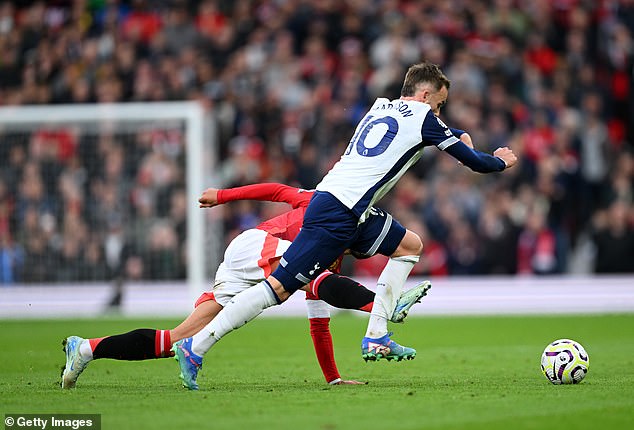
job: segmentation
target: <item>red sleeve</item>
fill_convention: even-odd
[[[242,200],[253,200],[277,202],[282,202],[290,204],[295,208],[307,205],[312,196],[313,192],[277,183],[262,183],[227,189],[218,190],[217,198],[219,203],[225,203],[229,201]]]
[[[334,356],[334,352],[332,338],[329,328],[329,324],[330,318],[310,318],[310,331],[319,364],[321,368],[325,378],[328,383],[340,378],[340,375],[337,368]]]

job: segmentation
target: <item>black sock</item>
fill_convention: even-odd
[[[372,304],[374,300],[375,294],[359,283],[347,277],[335,273],[324,278],[318,285],[318,297],[334,307],[345,309],[353,309],[369,311],[368,306]]]
[[[171,346],[169,335],[169,331],[150,329],[137,329],[126,333],[117,335],[109,336],[99,340],[93,351],[93,359],[108,358],[120,360],[144,360],[169,356],[169,349]]]

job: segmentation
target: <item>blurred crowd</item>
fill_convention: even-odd
[[[413,274],[431,276],[489,274],[634,273],[634,0],[429,0],[407,1],[391,0],[157,0],[60,0],[0,3],[0,105],[197,100],[205,105],[217,124],[220,163],[215,186],[227,187],[259,182],[279,182],[312,189],[344,151],[356,125],[376,97],[398,98],[406,67],[423,59],[439,64],[452,82],[448,102],[440,116],[447,125],[468,131],[477,149],[489,152],[500,146],[510,146],[519,156],[519,165],[502,174],[477,175],[432,147],[379,205],[422,237],[426,249]],[[61,282],[109,279],[182,279],[185,275],[185,213],[196,205],[186,199],[183,180],[183,139],[180,130],[143,130],[124,136],[105,132],[91,139],[77,137],[70,131],[35,131],[25,137],[0,129],[0,282]],[[223,212],[227,242],[241,231],[282,210],[277,206],[246,202],[227,205]],[[347,273],[375,276],[385,263],[382,258],[347,262]]]

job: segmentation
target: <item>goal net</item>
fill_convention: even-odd
[[[197,208],[197,198],[205,188],[214,184],[215,149],[213,123],[197,102],[165,102],[98,105],[67,105],[3,107],[0,111],[0,284],[91,283],[118,280],[124,282],[185,281],[193,294],[203,289],[219,264],[222,224],[207,218],[211,214]]]

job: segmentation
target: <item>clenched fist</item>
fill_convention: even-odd
[[[513,151],[507,147],[501,147],[494,151],[493,155],[503,160],[506,165],[506,168],[509,168],[516,164],[517,158]]]
[[[202,195],[199,199],[199,208],[210,208],[215,206],[219,204],[217,197],[218,193],[218,189],[213,188],[209,188],[204,191]]]

